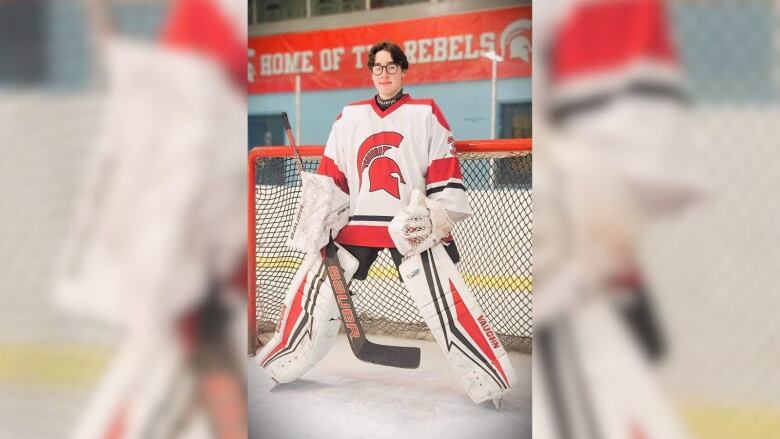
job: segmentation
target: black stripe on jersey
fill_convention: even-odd
[[[442,304],[441,307],[444,311],[447,317],[447,325],[443,325],[442,314],[439,313],[440,321],[442,324],[442,329],[446,339],[446,329],[448,326],[451,332],[476,359],[475,359],[462,349],[458,344],[453,341],[445,343],[449,351],[452,346],[459,350],[476,365],[484,371],[502,388],[508,388],[508,383],[505,383],[487,358],[481,353],[476,348],[460,330],[456,325],[445,296],[438,273],[434,264],[431,250],[427,250],[425,253],[421,254],[424,268],[429,267],[425,272],[429,285],[433,285],[437,287],[431,290],[435,305],[438,313],[439,307],[438,303],[440,298]],[[428,277],[432,273],[432,278]]]
[[[349,219],[351,221],[366,221],[385,222],[389,222],[395,217],[391,216],[384,216],[362,215],[356,215],[354,216],[350,216]]]
[[[281,350],[262,364],[263,367],[267,367],[272,362],[282,357],[295,351],[295,350],[305,335],[312,336],[311,328],[313,325],[313,312],[309,312],[307,306],[313,296],[312,307],[312,311],[324,277],[324,264],[321,265],[317,275],[310,285],[306,294],[306,301],[302,307],[302,315],[301,319],[290,338],[287,345]],[[303,331],[308,325],[309,329]]]
[[[663,97],[684,104],[688,104],[690,99],[679,86],[658,81],[644,80],[637,80],[620,89],[592,95],[584,98],[576,99],[556,105],[552,109],[551,117],[553,122],[560,123],[573,116],[579,114],[594,111],[607,105],[620,97],[631,96]]]
[[[460,189],[465,191],[466,190],[465,186],[461,183],[450,182],[445,185],[440,186],[427,189],[426,191],[426,195],[429,195],[435,193],[440,192],[448,188],[453,188]]]

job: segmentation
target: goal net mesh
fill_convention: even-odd
[[[473,218],[455,224],[453,233],[460,255],[459,270],[473,291],[495,331],[507,349],[530,351],[532,331],[531,313],[532,273],[531,251],[532,247],[531,164],[530,140],[513,140],[460,142],[456,145],[466,186],[474,212]],[[260,147],[251,150],[249,163],[250,217],[250,249],[249,322],[250,352],[255,353],[258,334],[273,332],[285,294],[305,254],[285,246],[285,241],[292,222],[300,190],[300,182],[289,147]],[[399,280],[389,251],[383,249],[371,268],[366,281],[352,281],[350,288],[361,322],[368,333],[380,333],[416,338],[429,338],[430,334],[411,298]],[[322,147],[303,147],[305,170],[313,172],[318,165]]]

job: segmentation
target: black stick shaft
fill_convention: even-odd
[[[281,115],[286,135],[293,150],[295,155],[296,165],[297,171],[300,173],[304,172],[303,162],[292,132],[287,113],[282,111]]]

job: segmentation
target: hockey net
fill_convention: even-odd
[[[472,218],[455,224],[453,233],[461,258],[457,266],[480,303],[492,326],[507,349],[530,352],[532,329],[531,315],[532,273],[531,143],[531,139],[504,139],[488,141],[467,141],[455,142],[474,214]],[[287,247],[285,242],[299,196],[300,182],[292,157],[292,148],[288,147],[258,147],[250,150],[248,162],[249,213],[248,218],[248,329],[250,354],[256,353],[259,335],[273,332],[287,288],[304,257],[302,253]],[[422,320],[411,298],[399,280],[389,252],[383,249],[373,265],[366,280],[352,282],[350,287],[361,322],[368,333],[378,333],[415,338],[430,338],[430,332]],[[323,146],[300,146],[306,171],[314,172],[323,151]]]

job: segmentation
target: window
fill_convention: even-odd
[[[249,24],[265,23],[298,18],[306,17],[306,6],[307,0],[249,0],[248,10]]]
[[[281,118],[278,113],[270,115],[255,115],[249,116],[248,125],[248,150],[258,146],[280,146],[285,144],[283,124]],[[262,184],[281,185],[285,183],[284,172],[284,158],[276,158],[270,160],[267,166],[267,172],[257,174],[257,183]]]
[[[326,15],[358,11],[367,9],[365,0],[310,0],[312,7],[312,15]]]
[[[266,23],[298,18],[307,18],[307,4],[310,11],[310,16],[321,16],[363,11],[367,9],[377,9],[421,3],[430,3],[434,0],[248,0],[248,24]]]
[[[531,103],[513,103],[501,104],[499,109],[501,117],[500,134],[501,138],[532,138]],[[530,155],[512,158],[498,161],[496,168],[496,178],[495,183],[496,187],[501,187],[516,186],[518,181],[520,185],[531,185],[532,177],[532,159]],[[511,175],[516,175],[519,174],[519,178],[510,178]],[[510,182],[515,180],[515,184]]]
[[[430,2],[430,0],[371,0],[370,5],[372,9],[396,6],[405,5],[424,2]]]
[[[531,107],[530,101],[525,103],[513,103],[501,104],[499,108],[501,117],[500,122],[500,138],[532,138]]]

